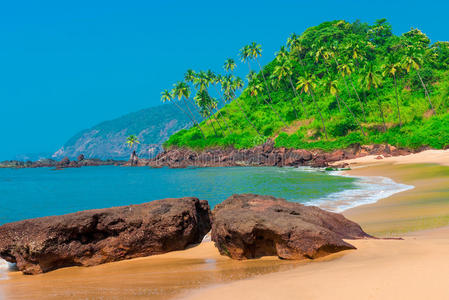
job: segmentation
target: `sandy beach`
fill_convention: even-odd
[[[373,156],[347,161],[353,169],[347,174],[358,176],[387,176],[398,182],[413,185],[414,189],[397,194],[372,204],[360,206],[344,212],[345,216],[361,224],[366,231],[379,237],[401,236],[404,240],[365,240],[349,241],[359,249],[331,255],[324,261],[315,261],[291,270],[215,286],[192,292],[182,299],[414,299],[449,299],[449,287],[447,283],[447,275],[449,271],[449,259],[447,255],[449,248],[449,173],[449,151],[437,151],[431,150],[407,156],[378,159]]]
[[[368,233],[381,237],[402,236],[404,240],[366,240],[348,241],[359,249],[337,253],[315,261],[285,261],[272,257],[247,261],[234,261],[220,255],[211,242],[206,242],[186,250],[173,252],[161,255],[107,264],[89,268],[72,267],[34,276],[24,276],[17,272],[10,273],[8,279],[0,281],[0,299],[164,299],[171,298],[194,299],[420,299],[427,297],[434,299],[449,299],[449,287],[446,282],[449,267],[449,151],[426,151],[418,154],[380,159],[369,157],[348,161],[353,169],[347,174],[357,176],[385,176],[403,184],[413,185],[414,189],[399,193],[372,204],[360,206],[343,212],[345,216],[359,223]]]

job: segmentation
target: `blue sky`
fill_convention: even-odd
[[[417,26],[434,41],[449,39],[447,16],[449,5],[442,1],[280,1],[168,1],[4,1],[0,9],[0,110],[1,114],[0,123],[0,160],[9,159],[20,153],[53,152],[74,134],[99,122],[160,103],[160,91],[180,79],[187,68],[221,70],[224,59],[234,57],[243,45],[255,40],[263,46],[263,63],[269,61],[291,32],[301,33],[308,27],[330,20],[341,19],[352,21],[357,19],[371,23],[377,19],[387,18],[392,25],[397,35]],[[241,72],[247,71],[245,66],[240,66]]]

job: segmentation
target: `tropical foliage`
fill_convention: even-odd
[[[192,120],[194,127],[176,133],[165,143],[165,147],[181,146],[200,149],[217,146],[243,148],[252,147],[272,138],[277,146],[327,149],[343,148],[355,143],[384,143],[415,148],[425,146],[440,148],[449,145],[449,42],[430,43],[430,39],[417,28],[398,36],[394,35],[390,24],[384,18],[371,25],[358,21],[351,23],[344,21],[326,22],[318,26],[309,28],[301,35],[291,34],[270,63],[263,67],[260,62],[262,46],[254,42],[242,47],[238,53],[239,60],[248,67],[247,82],[233,74],[237,64],[233,57],[225,60],[223,74],[206,71],[187,70],[183,81],[176,83],[171,91],[165,90],[162,94],[162,100],[174,102],[180,111]],[[194,117],[196,109],[204,119],[198,123]]]

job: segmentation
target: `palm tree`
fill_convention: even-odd
[[[316,79],[314,75],[310,76],[309,77],[306,73],[305,76],[299,78],[297,82],[297,86],[296,89],[301,91],[301,93],[305,92],[311,96],[315,106],[316,107],[320,117],[325,135],[326,139],[328,139],[328,137],[323,117],[320,109],[315,99],[314,92],[313,92],[316,85],[315,81]]]
[[[366,114],[365,109],[363,103],[360,98],[357,91],[351,78],[351,75],[353,71],[353,68],[351,63],[343,63],[345,64],[341,64],[338,66],[338,70],[343,78],[344,78],[346,85],[346,77],[348,77],[353,89],[360,104],[362,109],[364,120],[366,123]],[[348,91],[349,95],[351,94]]]
[[[404,57],[402,64],[407,73],[410,73],[411,70],[416,70],[418,76],[423,87],[430,106],[431,108],[432,114],[435,114],[435,111],[431,101],[430,98],[427,88],[420,74],[419,70],[420,70],[423,63],[421,54],[415,53],[411,51]]]
[[[138,159],[137,156],[135,148],[134,150],[134,145],[136,145],[136,146],[141,143],[140,142],[136,136],[132,134],[133,135],[128,136],[126,142],[127,145],[131,148],[132,152],[130,156],[130,162],[132,166],[136,164]]]
[[[295,96],[295,98],[299,98],[303,108],[306,115],[308,113],[307,112],[304,104],[302,99],[298,95],[296,89],[293,84],[291,76],[292,74],[292,67],[288,60],[284,58],[281,64],[276,66],[273,72],[273,75],[276,76],[278,81],[280,82],[283,78],[288,78],[291,87]],[[296,110],[294,102],[292,100],[293,104],[293,108],[296,116],[296,118],[298,118],[298,114]],[[277,59],[281,61],[282,58]]]
[[[378,104],[381,116],[383,122],[384,130],[385,132],[387,129],[386,124],[384,116],[381,102],[378,91],[378,87],[382,84],[380,76],[375,72],[373,65],[369,65],[366,72],[365,77],[361,78],[364,83],[367,90],[370,91],[371,88],[374,87],[378,101]]]
[[[214,125],[212,121],[210,121],[211,114],[212,110],[216,107],[216,103],[214,99],[208,94],[207,90],[201,90],[199,91],[198,91],[194,98],[194,99],[196,103],[200,108],[200,112],[206,120],[206,123],[208,119],[209,120],[215,134],[216,135],[218,135]]]
[[[190,98],[190,89],[189,85],[182,81],[178,81],[178,82],[174,84],[174,87],[172,92],[173,96],[178,98],[178,100],[183,100],[184,104],[187,108],[196,127],[197,126],[198,127],[203,137],[206,139],[206,136],[205,136],[203,131],[196,120],[186,101],[186,100]]]
[[[338,85],[338,81],[332,78],[330,78],[326,81],[323,81],[323,85],[324,85],[326,91],[333,96],[335,96],[337,103],[339,111],[342,112],[338,96],[339,90]]]
[[[161,93],[161,100],[163,103],[167,102],[174,103],[177,108],[191,120],[193,124],[195,124],[193,121],[193,120],[190,115],[186,113],[186,112],[174,99],[173,93],[166,89],[162,92]]]
[[[234,60],[235,59],[229,58],[227,59],[226,59],[224,64],[223,67],[224,68],[226,72],[228,72],[232,73],[236,66],[236,64]]]
[[[219,84],[221,84],[221,75],[215,75],[212,80],[211,83],[215,88],[219,96],[218,100],[220,100],[220,98],[223,102],[223,107],[225,106],[226,102],[217,86]],[[218,109],[218,105],[217,107],[217,113],[220,119],[224,120],[226,126],[229,133],[232,134],[233,132],[230,127],[228,123],[226,118],[224,118],[221,112],[222,111]],[[218,123],[218,119],[216,117],[217,121]]]
[[[271,104],[272,100],[271,95],[267,81],[262,68],[259,60],[258,57],[261,56],[262,49],[260,44],[255,44],[257,43],[253,42],[248,46],[248,57],[255,60],[258,64],[260,69],[260,71],[264,80],[265,86],[270,102],[266,101],[264,97],[265,102],[270,106],[273,111],[284,125],[284,126],[288,126],[284,120],[277,111]]]
[[[297,59],[302,67],[303,71],[305,71],[304,68],[304,63],[303,63],[301,55],[305,52],[305,48],[301,43],[299,37],[294,33],[293,32],[287,40],[287,45],[290,50],[290,54]]]
[[[237,88],[237,86],[241,86],[243,81],[239,81],[236,84],[236,80],[234,75],[230,74],[227,75],[220,78],[221,88],[223,92],[224,96],[224,101],[227,102],[231,102],[235,97],[235,92]],[[238,107],[244,116],[247,121],[257,133],[261,138],[262,136],[259,131],[256,127],[250,120],[238,98],[234,100],[236,101]]]
[[[184,75],[184,80],[186,83],[190,83],[193,87],[195,90],[195,82],[196,82],[198,77],[200,76],[204,76],[204,72],[202,70],[199,75],[199,73],[197,73],[191,69],[188,69]],[[193,106],[197,114],[198,114],[204,118],[204,116],[200,113],[199,109],[194,101],[189,98],[187,101]]]
[[[401,66],[399,63],[391,61],[393,60],[390,57],[390,61],[386,64],[382,65],[383,73],[381,74],[385,77],[389,76],[393,77],[395,86],[395,90],[397,109],[399,122],[399,126],[402,127],[401,115],[400,113],[399,98],[397,84],[397,80],[396,76],[401,72]]]
[[[214,109],[216,109],[218,108],[217,101],[208,94],[211,100],[214,100],[209,103],[213,104],[211,103],[215,104],[211,106],[210,113],[211,114],[209,117],[209,119],[212,115],[223,133],[223,128],[217,117],[215,116]],[[208,82],[208,86],[215,84],[217,77],[211,70],[208,70],[206,73],[206,78]]]
[[[241,60],[243,63],[248,62],[249,72],[251,72],[250,60],[249,53],[249,47],[250,46],[246,45],[245,46],[241,48],[239,52],[239,56]]]
[[[339,94],[338,81],[330,78],[326,83],[325,81],[325,86],[327,90],[331,95],[335,96],[340,111],[341,113],[340,100],[342,102],[350,113],[357,124],[360,128],[363,135],[366,136],[363,127],[356,117],[355,115],[343,99],[340,99]]]
[[[140,144],[140,142],[137,137],[137,136],[133,134],[129,136],[128,136],[126,140],[126,144],[132,149],[135,147],[133,146]]]

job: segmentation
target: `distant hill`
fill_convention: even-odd
[[[83,153],[87,158],[114,159],[125,159],[129,157],[130,149],[125,145],[126,137],[132,134],[137,135],[141,143],[138,148],[138,155],[142,157],[147,157],[157,154],[162,148],[162,143],[166,141],[172,134],[182,129],[190,127],[190,121],[184,114],[180,113],[174,105],[170,104],[165,104],[130,113],[115,119],[103,122],[89,129],[85,129],[72,137],[57,151],[52,156],[58,159],[66,156],[70,158],[74,158]]]

